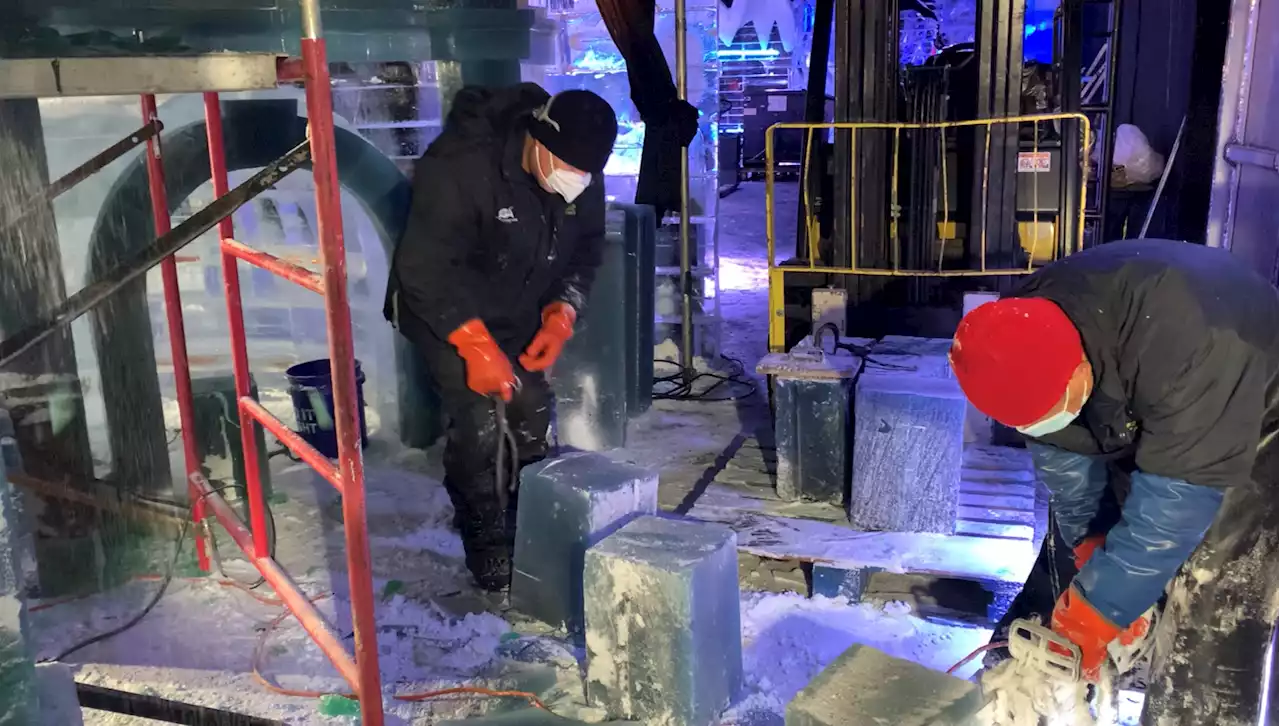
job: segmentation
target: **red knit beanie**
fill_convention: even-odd
[[[950,352],[951,365],[967,398],[977,409],[999,422],[1012,427],[1024,426],[1042,419],[1060,401],[1084,355],[1079,333],[1069,318],[1055,303],[1043,298],[1006,298],[980,305],[964,317],[958,327]]]

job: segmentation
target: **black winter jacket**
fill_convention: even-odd
[[[532,110],[545,103],[550,95],[534,83],[500,89],[464,88],[456,96],[442,132],[415,165],[411,214],[392,262],[384,314],[418,346],[438,346],[462,324],[479,317],[508,354],[518,354],[537,331],[543,306],[561,300],[582,312],[601,258],[605,226],[603,179],[597,177],[572,205],[545,190],[522,168],[521,155]]]
[[[1130,458],[1139,471],[1206,486],[1223,487],[1249,482],[1264,418],[1276,416],[1278,299],[1275,287],[1226,250],[1167,240],[1134,240],[1101,245],[1050,264],[1019,286],[1010,296],[1047,298],[1060,306],[1077,327],[1095,376],[1095,387],[1079,418],[1064,430],[1039,440],[1072,452],[1116,459]]]

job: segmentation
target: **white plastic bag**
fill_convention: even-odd
[[[1131,124],[1122,124],[1117,127],[1113,157],[1113,166],[1123,168],[1125,182],[1129,184],[1148,184],[1157,180],[1162,173],[1165,161],[1163,156],[1152,149],[1146,136],[1138,127]]]

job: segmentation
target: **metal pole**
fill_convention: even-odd
[[[234,542],[244,553],[303,628],[354,691],[364,688],[363,665],[359,665],[349,656],[343,643],[343,636],[335,632],[326,619],[316,608],[311,598],[305,595],[284,569],[272,557],[255,557],[251,533],[218,490],[212,487],[202,473],[192,477],[192,481],[208,503],[211,512]],[[383,725],[380,693],[376,688],[371,695],[376,720],[359,722]],[[362,713],[369,700],[361,694]]]
[[[682,376],[687,384],[695,376],[693,362],[694,329],[692,258],[689,211],[690,205],[689,146],[681,148],[680,169],[680,213],[679,228],[682,308],[681,331],[682,335],[681,356]],[[675,0],[676,64],[676,82],[678,99],[687,102],[687,25],[685,0]]]
[[[231,345],[234,382],[237,399],[250,395],[251,387],[237,260],[220,247],[220,253]],[[265,503],[262,490],[259,454],[253,424],[243,413],[239,412],[241,443],[243,453],[250,525],[253,538],[255,557],[265,557],[271,555]],[[219,93],[209,92],[203,96],[212,185],[216,199],[228,194],[230,188],[226,161]],[[218,222],[218,235],[220,239],[231,239],[234,233],[233,218],[229,215]]]
[[[179,413],[188,492],[193,506],[192,515],[197,523],[202,519],[201,498],[190,483],[191,474],[200,473],[200,459],[197,451],[192,391],[181,299],[175,258],[170,254],[160,262],[166,316],[169,332],[173,370]],[[170,232],[171,226],[160,138],[156,135],[146,141],[146,165],[155,232],[158,237]],[[141,110],[144,124],[155,124],[158,118],[155,95],[145,93],[141,98]],[[195,527],[197,558],[201,571],[209,572],[210,563],[199,527]]]
[[[830,56],[835,9],[835,0],[816,0],[806,94],[804,122],[809,123],[821,123],[825,121],[826,99],[826,81],[828,77],[828,60]],[[819,160],[828,158],[828,149],[825,139],[820,137],[810,144],[804,158],[801,176],[803,185],[807,182],[809,198],[815,201],[814,208],[822,210],[829,201],[823,198],[821,194],[823,176]],[[796,246],[795,257],[808,260],[810,247],[806,244],[809,216],[803,205],[797,205],[796,224]]]
[[[338,181],[330,75],[321,30],[318,0],[302,0],[303,35],[302,49],[317,212],[317,224],[322,257],[329,350],[339,456],[339,469],[343,484],[342,498],[354,635],[354,649],[358,670],[361,722],[367,726],[383,726],[384,721],[376,635],[375,608],[371,578],[371,561],[367,531],[362,453],[351,317],[348,294],[340,192]]]
[[[308,40],[320,41],[323,46],[322,35],[321,12],[318,0],[301,0],[300,5],[301,14],[302,38],[304,42]],[[304,52],[303,59],[304,68],[303,73],[303,78],[307,80],[306,69],[306,56]]]
[[[1154,216],[1158,204],[1161,198],[1179,149],[1186,126],[1187,117],[1184,115],[1174,142],[1149,206],[1137,239],[1144,239]],[[1102,170],[1109,167],[1101,165]]]
[[[29,200],[19,207],[20,211],[14,216],[0,223],[0,230],[4,230],[37,210],[41,202],[47,203],[74,187],[145,141],[159,134],[164,129],[159,120],[146,124],[137,131],[117,142],[50,184],[41,195]]]

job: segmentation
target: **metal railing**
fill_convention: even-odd
[[[988,268],[987,201],[991,192],[992,126],[1033,124],[1032,160],[1040,158],[1040,124],[1068,120],[1078,122],[1083,134],[1079,198],[1075,239],[1063,253],[1069,254],[1082,248],[1091,132],[1088,118],[1081,113],[1056,113],[988,119],[925,123],[871,122],[822,123],[779,123],[767,128],[765,138],[766,226],[769,285],[769,350],[782,351],[785,331],[784,276],[789,273],[891,277],[941,278],[1025,275],[1034,272],[1040,244],[1040,221],[1039,200],[1039,174],[1032,174],[1032,227],[1036,234],[1025,267]],[[851,167],[857,169],[859,131],[892,131],[888,204],[883,213],[889,218],[888,233],[891,263],[889,268],[860,267],[858,263],[858,180],[856,173],[850,181],[848,258],[850,266],[820,265],[818,224],[810,197],[809,164],[805,165],[800,182],[807,264],[779,265],[776,260],[774,139],[778,130],[803,130],[806,136],[804,158],[809,159],[817,132],[847,131]],[[906,269],[901,266],[900,212],[899,195],[903,132],[936,130],[941,166],[938,195],[942,208],[936,269]],[[985,128],[981,174],[981,209],[973,216],[979,219],[978,243],[980,263],[976,269],[945,269],[946,246],[953,229],[949,208],[946,130],[961,128]],[[1051,243],[1050,258],[1056,256],[1057,248]]]

